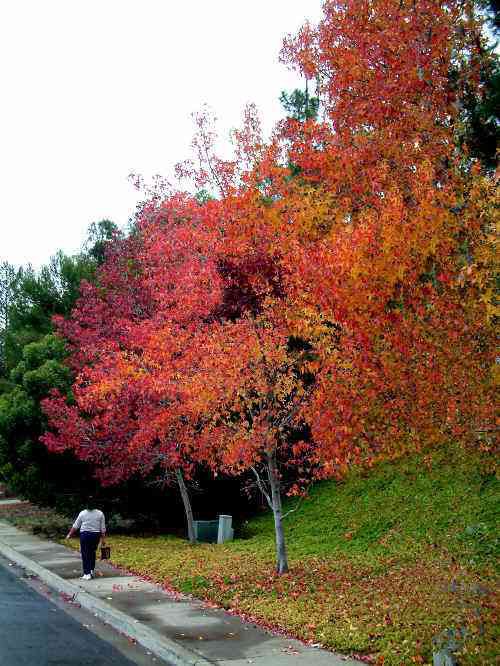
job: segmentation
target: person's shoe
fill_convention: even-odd
[[[91,574],[86,574],[81,577],[81,580],[85,580],[87,581],[92,579],[92,578]]]
[[[92,570],[90,574],[91,578],[94,579],[95,577],[95,570]]]

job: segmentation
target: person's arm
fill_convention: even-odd
[[[82,513],[80,513],[77,518],[73,525],[66,536],[66,539],[69,539],[77,532],[80,527],[82,523]]]
[[[105,545],[106,529],[105,518],[103,513],[101,513],[101,541],[102,545]]]

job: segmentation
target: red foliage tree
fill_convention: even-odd
[[[194,541],[193,516],[185,485],[183,472],[189,476],[193,470],[192,446],[197,424],[191,419],[178,378],[193,373],[186,361],[194,362],[194,357],[186,354],[193,342],[193,337],[218,300],[217,274],[210,256],[210,231],[200,229],[200,207],[196,201],[178,196],[158,207],[145,208],[138,222],[136,233],[126,241],[117,243],[100,271],[97,286],[83,285],[82,295],[69,320],[57,320],[59,332],[68,340],[71,351],[70,362],[78,375],[73,389],[74,404],[68,405],[57,394],[43,403],[52,430],[42,438],[51,451],[71,448],[79,458],[92,462],[102,483],[115,483],[134,474],[147,474],[156,468],[174,473],[185,505],[189,538]]]

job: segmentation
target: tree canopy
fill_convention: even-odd
[[[193,146],[196,159],[179,164],[178,175],[190,178],[196,192],[218,192],[216,197],[175,192],[145,204],[137,215],[134,233],[114,244],[93,282],[85,282],[72,314],[56,318],[57,332],[67,340],[75,379],[70,402],[56,392],[43,403],[52,430],[42,438],[51,451],[70,449],[95,466],[101,479],[110,483],[156,464],[190,475],[197,466],[208,466],[215,473],[252,472],[275,517],[278,573],[288,570],[281,501],[286,470],[295,470],[288,492],[299,495],[313,479],[340,477],[353,465],[367,466],[456,439],[465,446],[490,446],[481,433],[492,423],[493,323],[494,316],[491,238],[495,223],[496,191],[489,167],[493,154],[476,149],[463,123],[468,98],[476,110],[489,99],[482,73],[488,58],[481,16],[469,2],[333,0],[323,3],[323,17],[316,27],[307,25],[284,42],[281,59],[317,85],[316,99],[296,94],[282,97],[288,113],[268,142],[263,140],[255,108],[247,107],[242,127],[233,133],[234,157],[226,160],[214,153],[215,131],[206,112],[199,115]]]

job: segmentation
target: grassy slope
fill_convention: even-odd
[[[205,545],[191,546],[175,537],[110,537],[114,562],[168,585],[248,615],[264,624],[285,629],[296,635],[342,652],[369,655],[368,660],[388,664],[431,663],[433,637],[450,627],[466,627],[467,635],[459,664],[497,664],[497,576],[499,483],[483,459],[464,457],[452,448],[430,457],[383,465],[365,475],[353,474],[341,484],[326,482],[314,487],[309,498],[286,520],[291,568],[290,576],[278,577],[272,574],[274,555],[272,516],[264,515],[248,522],[241,538],[225,546]]]
[[[287,518],[287,532],[292,570],[289,576],[279,579],[271,574],[274,556],[273,525],[269,514],[251,521],[245,528],[245,538],[224,546],[201,545],[193,548],[174,538],[143,540],[131,538],[115,539],[115,561],[178,588],[258,618],[264,623],[289,629],[295,634],[341,651],[371,654],[388,664],[430,662],[433,637],[448,627],[466,626],[469,634],[462,663],[495,663],[495,597],[489,593],[497,581],[493,564],[497,555],[498,483],[478,459],[464,458],[451,448],[431,459],[418,457],[409,462],[383,465],[367,475],[355,474],[341,484],[330,482],[317,485],[298,511]]]
[[[113,538],[115,562],[189,593],[258,618],[262,623],[284,628],[303,638],[313,640],[340,651],[375,655],[372,659],[389,664],[430,663],[433,637],[449,627],[467,627],[467,637],[460,663],[482,664],[495,663],[496,598],[498,541],[499,482],[479,458],[464,457],[451,448],[430,457],[380,466],[368,474],[354,474],[343,483],[328,482],[317,485],[299,510],[286,520],[292,574],[281,579],[271,574],[274,552],[272,516],[264,515],[245,525],[243,538],[223,546],[201,545],[192,547],[175,538]]]

